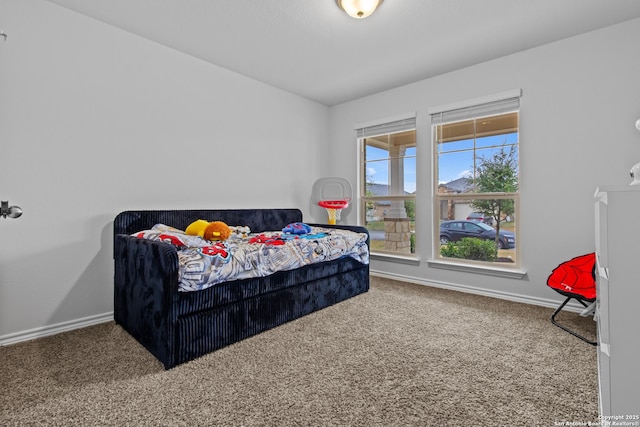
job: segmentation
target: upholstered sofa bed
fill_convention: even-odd
[[[115,263],[114,320],[145,347],[169,369],[225,346],[367,291],[369,287],[369,264],[353,258],[345,257],[300,267],[293,270],[276,272],[267,276],[228,281],[198,291],[184,292],[178,289],[179,266],[177,247],[165,242],[142,239],[133,235],[161,223],[184,231],[191,222],[201,219],[249,227],[252,233],[281,229],[289,224],[302,222],[302,212],[296,209],[242,209],[238,210],[146,210],[121,212],[114,220],[114,259]],[[367,229],[362,227],[321,225],[322,227],[342,229],[366,234],[366,251],[369,244]]]

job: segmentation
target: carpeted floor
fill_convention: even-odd
[[[596,349],[549,323],[550,309],[372,277],[371,291],[167,371],[141,346],[113,322],[0,348],[0,425],[7,426],[361,426],[554,426],[566,421],[595,423],[598,419]],[[558,318],[595,337],[595,321],[565,312]]]

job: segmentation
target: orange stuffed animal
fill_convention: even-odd
[[[229,226],[225,223],[221,221],[214,221],[209,223],[207,227],[204,230],[203,238],[207,240],[214,241],[222,241],[228,239],[231,233]]]

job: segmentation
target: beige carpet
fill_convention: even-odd
[[[168,371],[114,322],[0,348],[0,426],[310,426],[553,426],[566,421],[589,423],[598,421],[596,349],[550,324],[551,309],[538,307],[372,277],[371,291]],[[595,322],[572,313],[562,314],[560,318],[594,337]]]

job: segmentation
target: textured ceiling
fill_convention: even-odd
[[[140,36],[257,80],[329,106],[378,92],[617,23],[640,17],[640,0],[386,0],[371,17],[356,21],[339,9],[334,0],[47,0],[59,5]]]

